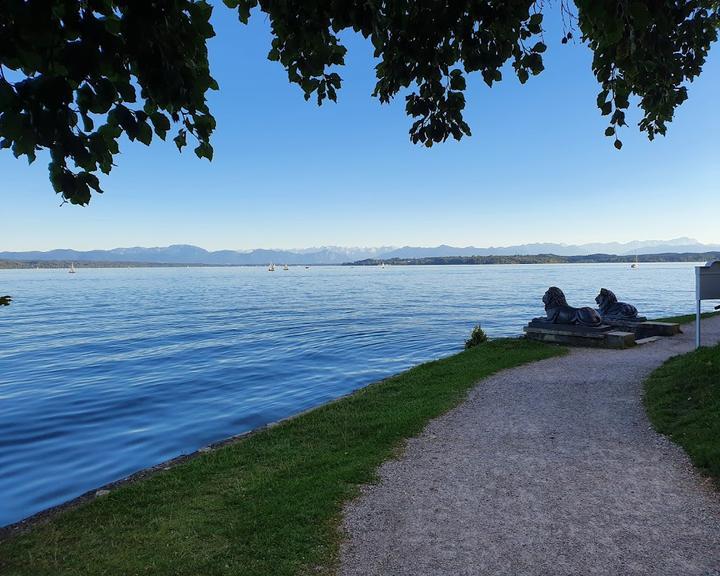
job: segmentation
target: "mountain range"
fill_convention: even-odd
[[[339,264],[366,259],[418,258],[460,256],[492,256],[552,254],[560,256],[577,256],[593,254],[607,254],[620,255],[678,253],[720,251],[720,244],[703,244],[694,239],[684,237],[665,241],[634,241],[626,243],[595,243],[572,245],[549,243],[537,243],[500,247],[456,247],[445,245],[433,247],[380,247],[372,248],[331,246],[293,250],[258,249],[247,251],[226,250],[210,251],[191,245],[177,245],[149,248],[139,247],[84,251],[61,249],[46,251],[0,252],[0,260],[45,261],[53,260],[83,262],[120,262],[180,264],[231,265],[266,265],[272,262],[278,264]]]
[[[652,240],[621,243],[615,242],[572,245],[553,243],[536,243],[498,247],[479,248],[475,247],[453,247],[445,245],[429,248],[420,248],[407,246],[384,253],[381,258],[412,258],[462,256],[497,256],[514,255],[519,256],[545,254],[552,254],[560,256],[580,256],[594,254],[604,254],[621,255],[675,253],[704,252],[720,250],[720,244],[703,244],[692,238],[682,237],[666,241]]]

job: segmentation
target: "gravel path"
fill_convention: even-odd
[[[342,576],[584,575],[685,575],[720,576],[720,495],[694,471],[684,451],[653,431],[642,407],[642,380],[667,358],[693,349],[693,326],[685,326],[685,334],[623,351],[575,349],[567,357],[550,359],[503,372],[481,382],[462,405],[430,423],[420,436],[409,441],[401,459],[387,462],[379,469],[380,483],[364,488],[360,497],[346,506],[344,522],[347,537],[340,554]],[[704,343],[720,342],[720,317],[703,321]]]

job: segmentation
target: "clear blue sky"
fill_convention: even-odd
[[[236,21],[235,14],[220,4],[213,15],[217,36],[211,43],[211,67],[221,89],[210,97],[217,124],[214,161],[198,160],[190,149],[180,156],[172,143],[156,142],[150,147],[124,141],[113,173],[104,179],[105,195],[94,198],[89,207],[61,206],[47,179],[46,156],[29,167],[5,151],[0,151],[0,250],[68,248],[84,249],[192,243],[209,249],[286,248],[325,245],[503,245],[540,241],[575,243],[691,236],[705,242],[720,242],[720,114],[720,49],[715,46],[701,78],[690,86],[690,99],[679,110],[666,138],[650,143],[632,124],[622,135],[625,146],[619,153],[603,134],[606,122],[594,105],[598,89],[590,68],[591,53],[581,45],[562,46],[553,15],[548,16],[546,71],[523,86],[511,75],[490,90],[476,77],[469,83],[467,117],[474,135],[460,143],[450,142],[428,150],[409,143],[403,97],[386,107],[370,97],[375,80],[370,47],[360,36],[349,35],[347,66],[340,71],[345,83],[335,106],[305,102],[298,87],[288,84],[283,68],[266,60],[270,40],[266,18],[256,12],[247,28]]]

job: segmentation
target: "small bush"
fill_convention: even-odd
[[[470,337],[465,343],[465,349],[467,349],[480,345],[484,343],[488,340],[487,336],[478,323],[473,329],[471,333]]]

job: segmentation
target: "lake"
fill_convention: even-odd
[[[479,322],[491,337],[519,335],[528,319],[544,314],[541,297],[549,285],[560,285],[573,305],[592,305],[600,287],[607,287],[649,317],[693,312],[694,277],[693,264],[642,264],[635,271],[626,264],[349,267],[295,267],[270,273],[264,268],[196,268],[80,269],[73,275],[64,270],[0,270],[0,295],[13,295],[13,305],[0,309],[0,527],[146,467],[312,407],[421,362],[459,351],[474,324]]]

